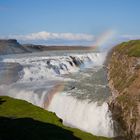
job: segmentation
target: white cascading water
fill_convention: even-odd
[[[103,103],[103,104],[99,106],[97,103],[98,102],[93,102],[89,103],[87,100],[83,101],[78,100],[73,97],[67,95],[63,93],[59,94],[56,94],[53,99],[49,107],[49,110],[57,113],[58,116],[63,119],[64,124],[70,126],[80,128],[80,129],[91,133],[95,135],[97,135],[111,137],[113,136],[113,132],[112,123],[113,123],[110,116],[111,116],[110,112],[108,111],[108,107],[107,103]]]
[[[9,58],[3,57],[2,62],[6,63],[9,62],[14,62],[18,63],[23,66],[23,70],[19,72],[20,78],[16,83],[12,83],[9,85],[0,85],[0,94],[10,96],[16,98],[25,100],[31,103],[44,108],[44,105],[50,95],[49,94],[53,87],[58,84],[65,81],[73,80],[75,79],[67,78],[60,76],[71,73],[76,72],[81,68],[78,67],[88,67],[92,65],[92,67],[99,65],[102,65],[105,58],[105,54],[99,53],[91,53],[87,54],[82,54],[80,55],[76,54],[72,54],[64,56],[33,56],[15,57],[7,57]],[[101,105],[97,105],[97,102],[90,102],[87,100],[79,100],[63,92],[59,91],[59,93],[55,94],[51,99],[49,106],[47,106],[48,110],[55,112],[62,119],[66,125],[76,127],[91,133],[95,135],[111,137],[113,136],[113,130],[112,125],[113,123],[111,119],[111,114],[108,110],[108,106],[105,102]]]
[[[48,56],[38,57],[34,56],[30,57],[25,56],[21,58],[5,58],[4,57],[3,62],[13,62],[21,64],[23,66],[23,70],[21,74],[24,77],[21,77],[20,81],[22,81],[22,80],[27,82],[28,81],[46,80],[48,78],[56,78],[57,75],[67,74],[70,73],[75,72],[79,70],[79,67],[77,67],[75,63],[79,66],[83,66],[83,62],[85,64],[91,64],[93,63],[95,65],[101,65],[104,60],[105,54],[101,55],[100,53],[88,53],[90,54],[85,54],[79,55],[73,54],[69,56],[52,56],[46,57]],[[72,59],[73,57],[74,59],[74,60]]]

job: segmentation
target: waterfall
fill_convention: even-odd
[[[105,56],[105,54],[97,53],[90,53],[86,54],[80,54],[82,55],[76,54],[72,54],[65,56],[42,56],[39,57],[33,56],[18,58],[5,58],[4,57],[3,62],[12,62],[21,64],[23,67],[23,71],[20,73],[21,77],[20,81],[30,81],[45,80],[48,78],[55,78],[59,75],[68,74],[73,72],[77,72],[80,68],[80,67],[91,65],[100,65],[103,63]]]
[[[56,113],[63,120],[64,124],[84,130],[91,133],[95,135],[111,137],[113,136],[113,129],[112,127],[113,123],[111,119],[111,113],[109,112],[107,103],[105,101],[102,105],[98,105],[98,103],[93,101],[89,103],[89,100],[80,100],[71,96],[64,92],[63,83],[66,81],[71,81],[76,79],[65,78],[64,74],[65,75],[76,72],[83,68],[90,68],[95,66],[99,66],[103,64],[105,57],[105,53],[88,53],[84,54],[73,54],[58,56],[37,56],[33,55],[29,56],[25,54],[21,57],[14,56],[8,57],[5,56],[2,60],[2,63],[19,63],[23,68],[18,71],[19,79],[15,82],[9,85],[0,85],[0,94],[10,96],[16,98],[25,100],[33,104],[49,110]]]
[[[65,125],[74,127],[79,128],[82,130],[89,132],[95,135],[111,137],[113,137],[113,123],[111,119],[111,114],[108,109],[108,104],[106,103],[101,104],[103,105],[98,105],[97,102],[88,102],[87,100],[81,101],[74,98],[75,97],[68,96],[64,93],[60,93],[62,94],[55,94],[55,95],[49,107],[49,110],[54,112],[61,118],[62,118]]]

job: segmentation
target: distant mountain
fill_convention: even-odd
[[[10,39],[8,40],[0,40],[0,55],[10,54],[19,53],[23,53],[27,52],[27,50],[23,48],[23,46],[17,42],[18,41],[14,39]]]
[[[17,42],[17,40],[13,39],[9,39],[7,40],[0,40],[0,55],[12,54],[25,53],[37,52],[42,51],[49,51],[58,50],[56,51],[63,50],[90,50],[94,49],[88,46],[50,46],[40,45],[26,44],[22,45]]]
[[[38,45],[26,44],[24,45],[23,45],[25,49],[32,51],[34,50],[35,52],[35,50],[38,51],[46,51],[61,50],[89,50],[92,48],[88,46],[58,46],[50,45],[52,46]]]

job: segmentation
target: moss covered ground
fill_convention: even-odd
[[[0,96],[0,139],[3,140],[80,140],[78,139],[85,140],[111,140],[110,138],[100,137],[94,136],[89,133],[84,132],[78,129],[67,127],[62,124],[62,120],[55,115],[55,113],[49,112],[39,107],[37,107],[25,101],[11,98],[11,97],[4,96]]]
[[[140,40],[131,40],[131,41],[120,43],[122,44],[117,45],[115,49],[121,53],[126,54],[129,56],[140,57]]]

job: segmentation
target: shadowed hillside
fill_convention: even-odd
[[[3,140],[16,140],[14,139],[21,140],[44,140],[42,139],[49,140],[81,140],[78,138],[74,137],[72,132],[64,129],[55,125],[47,123],[39,122],[41,121],[34,120],[31,118],[17,118],[0,117],[0,139]]]

